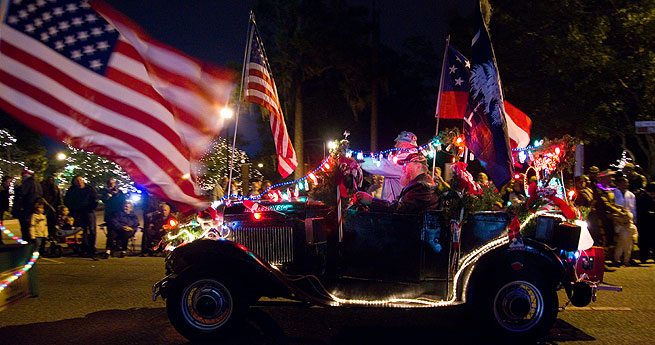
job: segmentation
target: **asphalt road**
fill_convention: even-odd
[[[152,302],[150,286],[164,275],[163,258],[134,256],[95,261],[86,258],[66,257],[55,259],[40,258],[35,268],[38,275],[40,295],[34,298],[28,298],[0,312],[0,344],[192,344],[175,331],[168,321],[163,301]],[[238,334],[231,338],[216,340],[220,344],[442,344],[493,343],[493,337],[483,333],[480,326],[471,323],[462,307],[433,310],[396,310],[330,309],[305,306],[290,302],[282,305],[269,305],[252,308]],[[655,294],[651,291],[655,281],[655,263],[642,267],[629,267],[606,273],[605,282],[623,286],[624,292],[600,291],[597,302],[583,308],[568,307],[560,313],[556,324],[542,344],[654,344]],[[565,303],[564,295],[560,295],[560,305]]]

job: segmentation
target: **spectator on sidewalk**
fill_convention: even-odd
[[[627,178],[623,176],[619,176],[615,180],[617,188],[613,191],[614,195],[614,200],[616,204],[624,207],[631,213],[633,218],[633,222],[636,223],[637,219],[636,204],[636,200],[635,196],[629,189],[629,182]]]
[[[577,178],[575,183],[576,185],[576,192],[574,201],[574,205],[576,206],[591,207],[593,200],[593,191],[590,187],[591,181],[586,175],[582,175]]]
[[[36,182],[33,171],[25,169],[22,174],[21,184],[15,191],[15,198],[13,206],[12,215],[16,218],[18,218],[23,239],[29,239],[30,235],[29,231],[30,227],[31,217],[35,203],[42,198],[43,194],[40,184]]]
[[[104,215],[103,220],[107,229],[112,215],[117,212],[120,212],[126,199],[124,193],[117,188],[116,181],[112,176],[107,180],[105,188],[100,191],[100,198],[104,205]],[[110,251],[113,246],[111,237],[108,230],[106,238],[105,252]]]
[[[12,180],[12,176],[3,176],[1,180],[0,189],[0,221],[4,221],[4,214],[9,210],[10,186]],[[0,233],[0,245],[4,244]]]
[[[629,185],[628,189],[636,195],[644,191],[647,184],[647,180],[646,177],[638,173],[635,169],[635,165],[632,163],[626,163],[622,171],[626,178],[628,179]]]
[[[112,238],[112,242],[114,245],[114,253],[118,252],[119,257],[121,258],[125,257],[127,250],[129,239],[135,235],[139,225],[139,221],[137,217],[133,212],[133,204],[129,201],[125,201],[122,209],[120,212],[116,212],[111,216],[108,229],[108,233]],[[106,251],[101,258],[108,259],[110,252]]]
[[[44,213],[44,207],[43,202],[37,201],[33,207],[33,212],[31,216],[30,222],[29,235],[30,242],[34,243],[36,248],[41,254],[45,254],[45,247],[47,236],[48,236],[47,221],[46,217]]]
[[[632,214],[626,207],[620,206],[621,213],[615,215],[614,218],[615,233],[617,237],[614,255],[614,265],[617,266],[623,265],[628,266],[633,265],[638,266],[638,264],[631,260],[632,249],[635,241],[638,239],[638,232],[636,227],[633,222]]]
[[[64,198],[64,203],[68,208],[75,221],[75,227],[81,227],[83,230],[83,245],[86,256],[96,260],[95,254],[96,230],[96,219],[95,210],[98,205],[98,195],[93,187],[85,183],[84,179],[81,175],[77,175],[73,178],[71,187],[68,190]]]
[[[0,221],[4,220],[4,213],[8,211],[9,209],[10,189],[10,185],[12,180],[12,176],[3,176],[1,180],[0,189]]]
[[[45,215],[47,220],[48,236],[55,236],[56,230],[57,213],[57,209],[63,202],[62,195],[60,190],[55,180],[54,175],[50,175],[42,182],[41,186],[43,194],[43,198],[45,205]]]
[[[149,227],[143,231],[141,256],[152,255],[158,252],[161,241],[168,231],[166,228],[171,220],[177,221],[175,215],[171,214],[171,208],[167,203],[163,202],[159,204],[159,210],[148,215],[150,219]]]
[[[637,214],[637,227],[639,232],[638,243],[640,254],[640,261],[644,263],[651,258],[655,258],[655,182],[651,182],[646,187],[646,192],[639,195],[636,202]]]

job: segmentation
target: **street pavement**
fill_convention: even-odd
[[[131,256],[98,261],[72,256],[65,256],[60,258],[39,258],[35,268],[39,284],[40,296],[26,299],[0,312],[0,344],[95,344],[192,344],[179,335],[168,321],[164,303],[159,299],[153,303],[151,285],[164,276],[164,259],[160,257],[145,257]],[[494,343],[491,335],[481,334],[483,328],[472,323],[462,307],[427,310],[342,309],[311,307],[295,302],[277,304],[264,300],[264,306],[252,308],[236,336],[216,340],[217,344],[475,344]],[[655,295],[652,291],[655,281],[655,262],[640,267],[624,267],[606,273],[605,282],[623,286],[623,292],[599,291],[597,302],[582,308],[568,307],[559,314],[557,322],[543,344],[589,345],[604,344],[654,344]],[[564,294],[560,294],[560,306],[566,303]],[[104,244],[104,239],[99,238],[97,243]]]

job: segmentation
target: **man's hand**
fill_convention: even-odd
[[[365,192],[359,191],[355,193],[354,196],[357,202],[365,205],[369,205],[372,203],[373,197],[369,194]]]
[[[123,230],[126,231],[132,231],[133,229],[131,227],[127,226],[123,226]]]

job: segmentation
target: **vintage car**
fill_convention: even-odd
[[[589,303],[596,291],[594,283],[576,276],[574,267],[581,228],[554,217],[538,216],[536,236],[509,243],[508,226],[513,216],[503,212],[482,212],[471,215],[460,230],[440,211],[431,211],[421,215],[377,213],[354,209],[344,210],[340,226],[335,212],[321,202],[263,202],[255,212],[238,202],[221,210],[222,223],[214,236],[193,241],[172,251],[166,261],[167,276],[153,286],[153,299],[160,295],[165,299],[169,319],[180,333],[191,340],[208,340],[229,332],[251,305],[256,305],[261,297],[294,299],[325,307],[392,308],[436,308],[468,303],[479,317],[502,337],[540,337],[552,327],[558,312],[558,290],[564,288],[575,306],[583,306]],[[587,260],[585,265],[594,265],[593,260]]]

